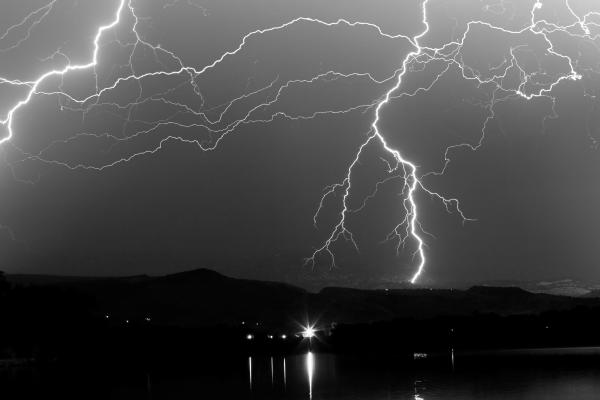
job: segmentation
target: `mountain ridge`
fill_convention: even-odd
[[[537,314],[550,311],[568,310],[578,307],[600,307],[600,298],[578,298],[530,292],[518,287],[474,286],[468,289],[434,289],[418,287],[407,289],[364,289],[337,287],[326,287],[315,293],[286,283],[235,278],[228,277],[210,269],[203,268],[156,277],[144,275],[125,277],[109,277],[95,278],[32,276],[29,284],[25,275],[7,276],[8,281],[21,285],[52,286],[81,292],[95,299],[98,313],[104,313],[117,321],[143,321],[149,317],[156,325],[201,326],[221,324],[233,325],[249,322],[278,326],[317,319],[326,324],[334,322],[351,323],[371,322],[407,318],[421,319],[443,316],[466,316],[474,313],[508,315]]]

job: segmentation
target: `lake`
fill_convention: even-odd
[[[413,363],[396,363],[392,357],[362,357],[307,353],[290,356],[266,356],[240,357],[215,361],[197,360],[198,372],[169,373],[169,365],[160,373],[133,372],[125,376],[107,378],[104,374],[95,372],[89,377],[83,370],[72,375],[50,371],[40,371],[27,368],[1,372],[0,377],[3,398],[40,398],[45,397],[130,400],[135,399],[276,399],[385,400],[392,399],[435,400],[506,399],[533,400],[600,399],[600,348],[579,348],[575,349],[547,349],[435,354],[417,354]]]

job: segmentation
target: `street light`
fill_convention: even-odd
[[[307,338],[310,339],[314,337],[316,333],[316,332],[313,326],[307,326],[301,334],[303,338]]]
[[[313,326],[309,325],[304,328],[305,329],[301,332],[301,336],[305,339],[308,339],[309,343],[308,342],[309,352],[312,350],[312,338],[316,336],[316,331]]]

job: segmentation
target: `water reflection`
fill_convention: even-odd
[[[420,380],[416,380],[414,383],[414,400],[426,400],[420,392],[424,391],[424,382]]]
[[[248,357],[248,362],[249,380],[249,387],[251,391],[252,389],[252,356]]]
[[[248,371],[243,375],[239,387],[252,398],[311,400],[320,398],[325,392],[331,400],[354,398],[364,400],[381,400],[394,398],[416,400],[478,400],[486,398],[519,398],[525,400],[564,400],[570,398],[581,400],[598,400],[600,391],[600,369],[596,363],[576,363],[573,367],[563,365],[563,361],[549,365],[548,359],[540,358],[532,365],[528,363],[512,362],[510,358],[503,359],[465,355],[450,347],[449,351],[402,364],[396,364],[395,360],[373,363],[373,359],[364,359],[341,355],[321,354],[306,350],[301,354],[284,357],[277,355],[254,355],[247,357]],[[230,387],[218,387],[226,396],[220,398],[237,398]],[[575,390],[582,396],[572,397]],[[600,350],[596,360],[600,361]],[[242,358],[240,367],[244,367]],[[156,378],[152,376],[154,385]]]
[[[306,371],[308,379],[309,389],[309,399],[313,399],[312,398],[313,378],[315,362],[314,361],[314,357],[313,352],[309,351],[306,356]]]
[[[147,379],[146,386],[147,392],[147,396],[148,400],[151,400],[152,398],[152,387],[150,375],[148,372],[146,375]]]
[[[451,351],[431,356],[425,360],[398,362],[394,359],[385,360],[308,352],[287,356],[254,354],[207,364],[207,371],[174,378],[170,374],[164,375],[157,371],[150,374],[134,371],[131,376],[91,375],[65,375],[50,374],[47,370],[20,369],[16,371],[0,370],[0,398],[43,398],[112,400],[155,399],[180,400],[197,397],[198,387],[202,388],[202,397],[220,399],[283,399],[306,400],[319,399],[325,395],[330,400],[388,400],[392,399],[415,400],[476,400],[489,399],[552,400],[598,400],[600,391],[600,349],[588,349],[584,356],[581,349],[568,350],[577,354],[576,358],[565,356],[566,349],[551,350],[560,356],[539,355],[540,350],[521,351],[518,358],[504,352],[487,355],[465,354],[455,349],[456,372],[451,370],[452,352]],[[95,393],[98,386],[106,388],[103,392]]]
[[[286,359],[284,356],[283,361],[283,376],[284,390],[287,386],[287,376],[286,363]]]
[[[270,377],[270,386],[272,391],[278,386],[282,385],[284,392],[287,388],[287,377],[288,379],[287,361],[285,357],[281,358],[282,363],[281,368],[275,371],[276,357],[272,356],[266,359],[254,356],[249,356],[247,360],[247,386],[251,392],[261,392],[265,387],[264,385]],[[309,374],[309,391],[312,386],[312,380],[314,360],[314,356],[310,353],[310,358],[305,360],[304,363],[307,369],[307,374]]]

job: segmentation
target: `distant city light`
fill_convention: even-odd
[[[109,319],[110,317],[109,313],[108,315],[107,313],[105,316],[105,319]]]
[[[287,335],[286,334],[282,334],[281,336],[282,337],[280,338],[285,340],[287,337]]]
[[[268,335],[268,339],[273,339],[273,335]]]
[[[247,340],[252,340],[254,337],[254,335],[250,334],[249,333],[246,337]]]
[[[151,318],[149,317],[145,317],[145,321],[148,322],[152,321],[151,320]]]

